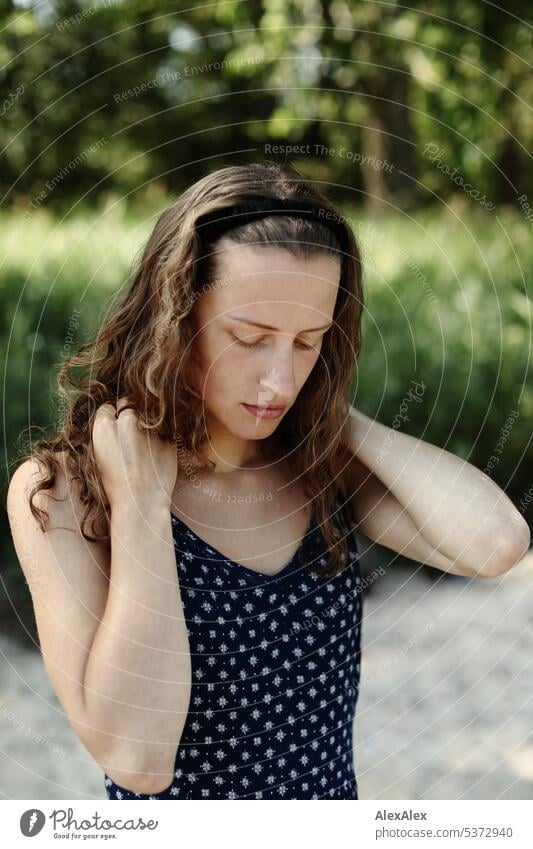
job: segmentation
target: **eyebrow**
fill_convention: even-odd
[[[227,317],[232,320],[237,321],[253,326],[260,327],[264,329],[277,331],[278,329],[274,327],[261,323],[246,318],[228,315]],[[323,326],[300,331],[300,333],[306,333],[315,332],[321,330],[325,330],[332,326],[333,320],[327,324]]]

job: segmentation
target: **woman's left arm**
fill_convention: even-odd
[[[494,577],[508,570],[524,556],[530,544],[529,526],[502,489],[483,472],[450,452],[382,424],[350,406],[341,442],[355,455],[348,474],[350,496],[355,502],[361,530],[370,539],[412,558],[450,572],[467,576]]]

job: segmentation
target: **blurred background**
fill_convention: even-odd
[[[69,726],[43,669],[28,588],[11,544],[4,497],[19,451],[40,435],[52,432],[60,414],[53,390],[59,365],[94,332],[128,277],[159,212],[202,175],[225,165],[268,160],[292,163],[341,207],[363,247],[366,295],[362,350],[352,403],[368,415],[453,452],[491,475],[529,522],[533,522],[531,332],[533,229],[533,74],[533,29],[529,2],[512,0],[503,7],[474,0],[406,4],[336,0],[257,0],[189,6],[178,2],[0,1],[0,150],[0,270],[3,400],[0,638],[0,798],[105,798],[102,773]],[[355,752],[360,798],[531,798],[533,793],[533,734],[531,727],[532,552],[508,574],[490,581],[462,579],[410,561],[359,536],[365,582],[362,686],[355,729]]]

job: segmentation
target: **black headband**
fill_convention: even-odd
[[[335,235],[343,252],[350,253],[350,246],[347,232],[338,215],[327,208],[305,201],[277,197],[273,198],[261,196],[251,198],[245,201],[206,213],[197,219],[196,228],[204,249],[208,243],[221,236],[229,230],[256,219],[269,215],[293,215],[312,218],[327,226]]]

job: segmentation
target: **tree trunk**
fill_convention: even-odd
[[[417,197],[416,183],[412,180],[415,176],[415,150],[410,113],[407,107],[408,97],[409,77],[408,73],[380,70],[366,85],[368,117],[368,128],[363,128],[363,152],[366,158],[363,165],[363,176],[366,194],[366,205],[370,209],[383,211],[385,201],[401,209],[411,209],[415,206]]]

